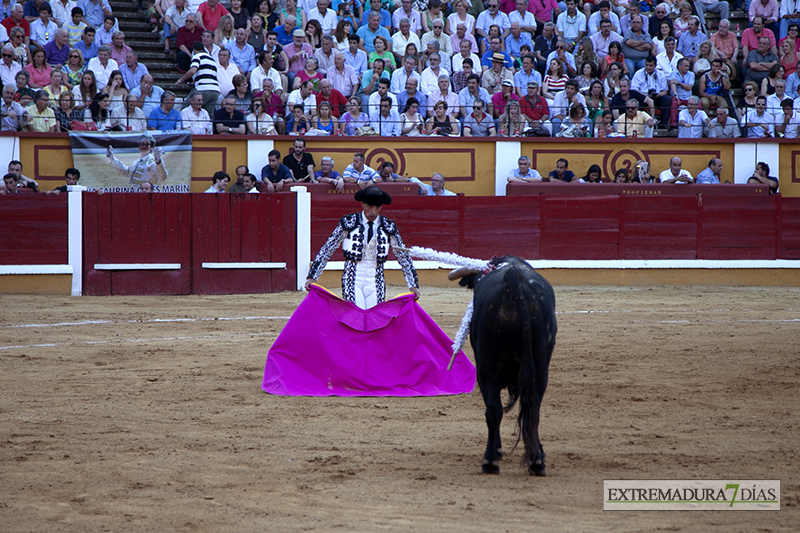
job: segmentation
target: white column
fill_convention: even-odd
[[[302,290],[304,286],[309,270],[311,259],[311,195],[305,186],[295,186],[289,189],[297,194],[296,203],[296,235],[297,241],[296,245],[297,257],[296,269],[297,273],[297,290]]]
[[[507,178],[510,171],[518,166],[518,160],[521,154],[521,142],[506,142],[496,142],[496,152],[495,167],[496,171],[495,178],[495,196],[505,196],[506,192]]]
[[[274,149],[274,141],[270,140],[261,139],[257,140],[247,140],[247,165],[251,173],[255,176],[258,181],[261,181],[261,169],[268,164],[268,153]]]
[[[72,283],[71,296],[82,296],[82,192],[84,188],[80,186],[68,186],[68,260],[69,264],[72,269]]]
[[[753,174],[755,167],[758,162],[764,162],[769,165],[771,175],[778,176],[779,162],[779,144],[774,142],[759,142],[755,143],[743,142],[737,142],[734,147],[734,183],[747,183],[747,181]],[[723,168],[723,177],[726,171]]]

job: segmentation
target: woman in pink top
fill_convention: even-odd
[[[41,89],[48,85],[50,82],[51,67],[46,62],[46,56],[44,50],[38,47],[34,52],[32,58],[32,63],[25,66],[25,70],[29,73],[30,77],[29,87],[33,89]]]

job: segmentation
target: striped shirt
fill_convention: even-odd
[[[206,91],[215,91],[219,92],[219,85],[217,79],[217,70],[216,63],[212,56],[205,52],[199,52],[194,54],[191,63],[191,68],[198,68],[193,77],[195,90],[199,92]]]

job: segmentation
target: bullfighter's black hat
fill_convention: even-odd
[[[390,195],[375,185],[371,185],[355,193],[354,198],[356,201],[363,202],[369,205],[374,206],[389,205],[393,201]]]

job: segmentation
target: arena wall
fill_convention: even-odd
[[[374,168],[387,160],[393,161],[399,174],[428,180],[433,172],[440,171],[446,176],[448,189],[470,196],[504,195],[506,177],[520,155],[528,155],[542,175],[555,168],[555,161],[560,157],[568,158],[572,171],[581,176],[590,164],[598,163],[606,176],[619,168],[632,169],[638,159],[649,162],[654,173],[668,168],[670,156],[679,155],[684,159],[684,168],[695,175],[706,167],[711,157],[720,157],[724,164],[722,180],[734,183],[745,183],[758,161],[767,162],[780,181],[780,190],[784,197],[800,197],[800,146],[793,139],[751,140],[694,139],[688,142],[677,139],[586,139],[571,141],[556,139],[523,139],[519,141],[467,138],[390,138],[309,137],[307,150],[318,159],[326,155],[335,158],[335,170],[342,172],[356,152],[364,152],[368,164]],[[213,173],[221,169],[234,176],[236,165],[247,164],[256,175],[267,162],[268,152],[275,147],[285,156],[293,144],[295,137],[256,138],[251,136],[204,137],[195,135],[193,142],[191,192],[203,192],[210,184]],[[63,184],[63,171],[73,165],[68,135],[58,134],[2,133],[0,137],[0,164],[4,169],[10,159],[19,158],[23,165],[23,172],[41,183],[43,191]]]

